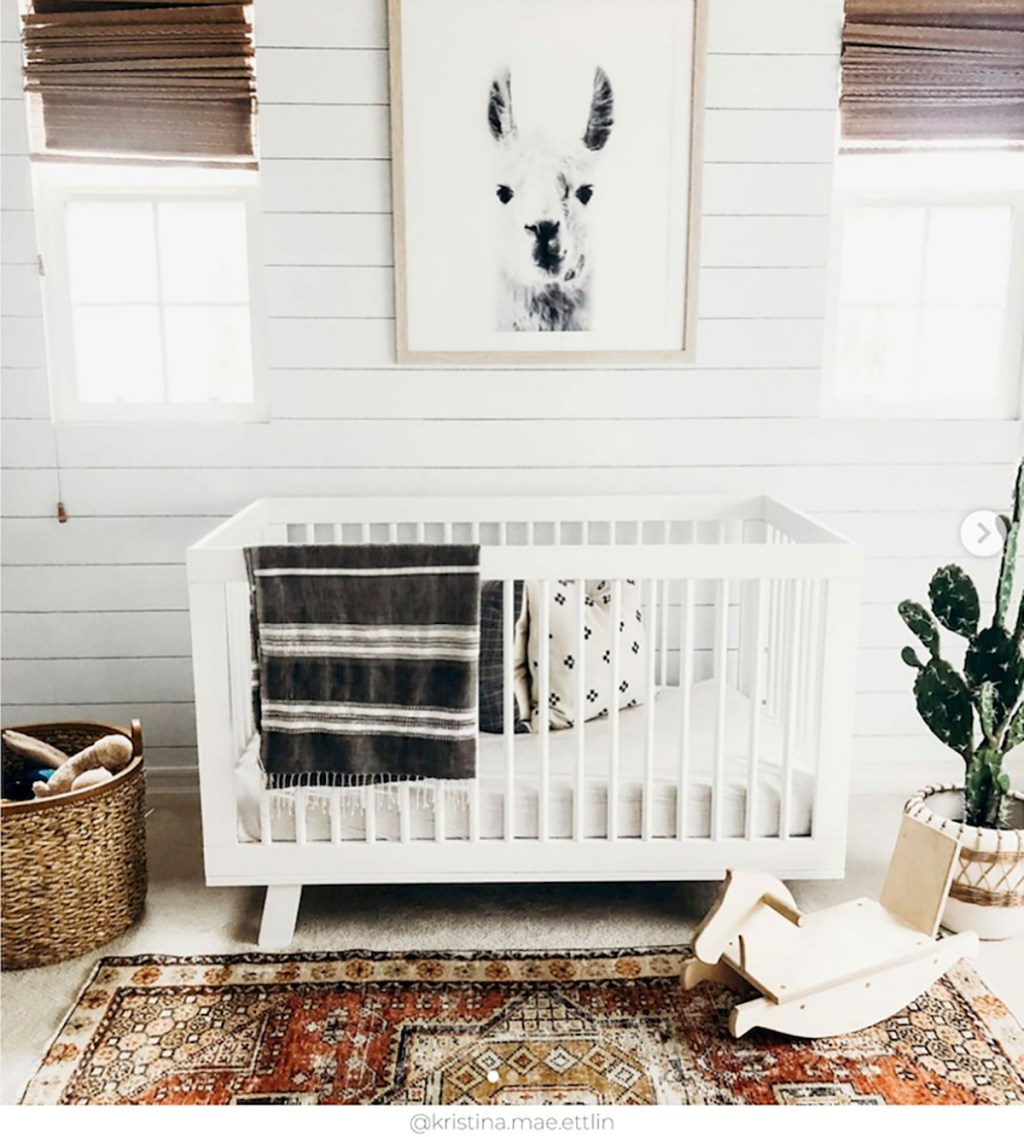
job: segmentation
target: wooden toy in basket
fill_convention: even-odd
[[[126,768],[90,788],[22,801],[5,801],[0,808],[0,844],[2,848],[2,964],[4,969],[26,968],[59,962],[86,953],[126,931],[142,915],[147,889],[142,731],[136,719],[129,729],[89,721],[21,725],[12,729],[74,756],[105,736],[118,735],[130,740],[133,755]],[[4,742],[2,750],[4,785],[27,779],[38,764]]]
[[[735,1038],[758,1025],[786,1034],[814,1038],[850,1033],[871,1026],[904,1008],[961,958],[977,954],[978,938],[972,931],[936,941],[935,937],[959,850],[958,840],[904,816],[880,902],[862,898],[809,914],[800,913],[789,890],[774,877],[758,872],[729,872],[716,902],[696,932],[693,959],[683,966],[682,983],[686,990],[707,979],[749,993],[752,986],[760,995],[733,1007],[728,1027]]]

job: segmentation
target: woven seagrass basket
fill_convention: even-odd
[[[52,964],[84,954],[121,934],[140,917],[145,903],[147,880],[144,810],[144,782],[141,725],[134,719],[130,730],[95,722],[46,723],[11,727],[73,754],[108,734],[121,734],[132,740],[134,757],[128,767],[108,782],[80,792],[36,800],[4,803],[0,808],[0,842],[2,858],[2,967],[9,970]],[[2,759],[5,780],[28,761],[4,745]]]
[[[954,932],[973,930],[983,939],[1002,939],[1024,933],[1024,794],[1014,790],[1008,793],[1011,829],[986,829],[963,824],[963,787],[951,783],[925,787],[905,804],[905,812],[928,825],[961,839],[961,848],[942,921],[943,926]]]

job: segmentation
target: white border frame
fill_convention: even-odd
[[[823,366],[822,413],[824,417],[957,420],[1015,420],[1024,416],[1024,154],[1013,150],[995,156],[997,161],[1007,163],[1007,182],[998,186],[980,185],[976,176],[956,177],[954,161],[973,175],[970,161],[983,162],[994,155],[990,152],[873,152],[863,154],[847,153],[836,156],[829,254]],[[992,401],[921,400],[912,402],[838,398],[835,393],[837,337],[843,225],[845,208],[868,205],[917,206],[988,204],[1010,206],[1013,210],[1013,231],[999,393]],[[844,163],[868,159],[899,160],[918,167],[904,185],[890,186],[877,183],[851,184],[857,172],[848,164],[844,173]],[[948,162],[945,177],[940,176],[943,161]]]
[[[267,387],[266,314],[262,277],[261,226],[262,209],[258,172],[253,170],[196,169],[47,162],[32,162],[32,178],[41,274],[48,374],[54,422],[265,422],[269,420],[269,399]],[[64,213],[65,204],[78,198],[130,200],[161,198],[240,201],[245,207],[249,266],[249,311],[253,376],[252,402],[168,403],[87,403],[79,400],[76,383]]]
[[[689,159],[686,261],[682,267],[685,277],[683,339],[679,349],[560,351],[459,351],[435,351],[411,350],[408,345],[407,297],[405,282],[406,244],[405,235],[401,9],[409,0],[388,0],[388,46],[390,79],[392,204],[395,276],[396,356],[397,364],[518,365],[584,364],[659,363],[676,365],[692,363],[696,357],[701,199],[707,46],[708,0],[693,0],[694,18]]]

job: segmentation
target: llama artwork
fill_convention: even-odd
[[[511,74],[506,69],[491,84],[487,113],[489,131],[498,146],[498,179],[495,192],[499,228],[499,278],[497,327],[499,331],[590,331],[593,269],[588,240],[590,204],[598,190],[595,184],[596,159],[608,141],[614,121],[614,102],[611,81],[601,66],[595,68],[588,119],[576,145],[559,149],[541,134],[524,137],[518,132],[513,112]]]

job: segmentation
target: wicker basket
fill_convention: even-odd
[[[29,801],[5,803],[0,808],[0,844],[2,848],[2,967],[8,969],[35,967],[73,958],[104,944],[130,927],[142,914],[147,888],[142,742],[141,725],[134,719],[130,730],[93,722],[48,723],[11,727],[73,754],[107,734],[122,734],[132,739],[134,756],[128,767],[107,783],[76,793]],[[3,746],[4,777],[29,761]]]
[[[942,921],[943,926],[954,932],[973,930],[983,939],[1002,939],[1024,933],[1024,793],[1008,791],[1011,829],[980,828],[963,824],[963,787],[952,784],[927,786],[906,803],[905,812],[930,826],[960,838],[961,848]]]

